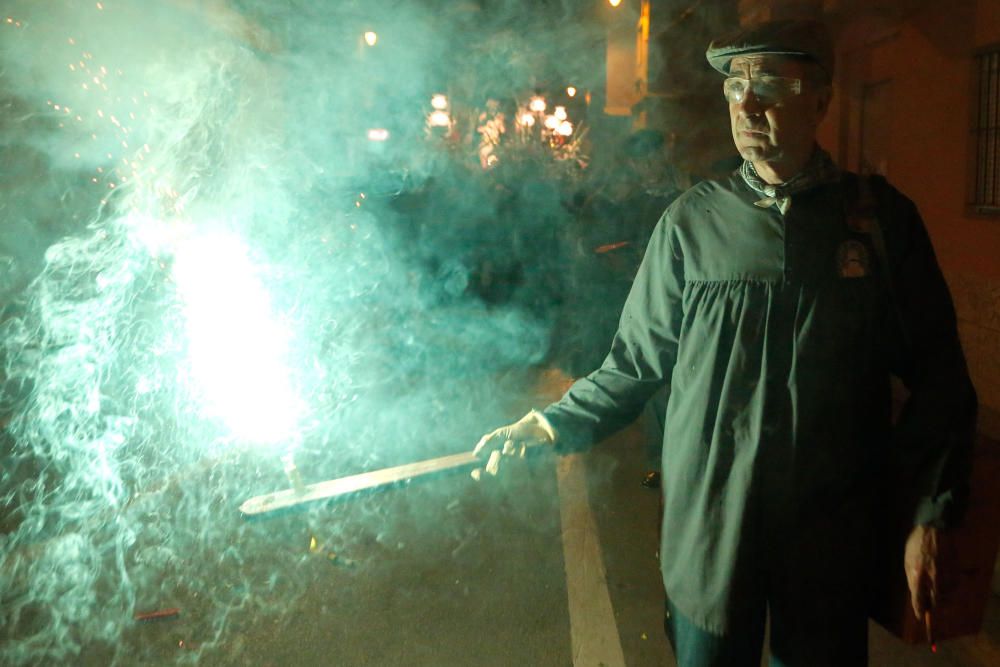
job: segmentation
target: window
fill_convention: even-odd
[[[977,104],[973,116],[973,143],[975,154],[970,206],[980,213],[1000,214],[1000,141],[1000,46],[976,54]]]

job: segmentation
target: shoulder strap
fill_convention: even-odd
[[[895,295],[882,226],[882,222],[879,217],[877,203],[874,196],[872,184],[873,177],[865,175],[858,175],[857,195],[855,204],[856,208],[855,215],[864,217],[871,221],[868,231],[877,256],[881,266],[880,276],[890,298],[895,304]]]
[[[853,232],[866,235],[870,238],[882,269],[879,273],[888,294],[893,297],[892,279],[888,269],[889,263],[876,199],[874,193],[871,176],[845,173],[843,182],[845,222]]]
[[[888,305],[896,322],[904,350],[910,350],[908,331],[900,309],[894,284],[883,230],[883,222],[880,217],[878,204],[873,185],[876,177],[869,175],[857,175],[852,178],[855,187],[845,188],[845,210],[849,226],[857,231],[862,231],[868,234],[880,264],[878,272],[879,278],[888,298]]]

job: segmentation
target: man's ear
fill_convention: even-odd
[[[815,111],[815,120],[818,126],[826,116],[832,103],[833,93],[832,85],[825,85],[817,95]]]

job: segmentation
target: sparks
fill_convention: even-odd
[[[207,410],[224,421],[237,436],[249,442],[264,444],[277,443],[291,438],[300,410],[299,400],[292,390],[286,358],[290,336],[272,313],[270,296],[261,283],[248,251],[238,239],[221,235],[191,240],[178,248],[174,264],[173,276],[185,305],[188,332],[191,345],[192,378],[205,396]]]

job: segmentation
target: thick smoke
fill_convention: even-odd
[[[565,52],[591,53],[588,31],[573,23],[564,4],[205,1],[183,0],[5,1],[0,19],[0,279],[5,433],[0,455],[0,663],[9,664],[70,663],[83,652],[111,663],[143,662],[143,650],[125,640],[137,611],[174,605],[201,619],[202,646],[170,657],[195,661],[246,616],[280,612],[309,585],[295,569],[309,554],[284,529],[243,521],[235,509],[247,496],[287,487],[280,458],[292,452],[307,482],[466,449],[481,429],[508,411],[493,379],[544,360],[550,353],[562,272],[559,231],[567,216],[559,193],[530,167],[483,177],[473,143],[447,147],[425,127],[431,93],[445,92],[471,109],[487,109],[487,99],[524,100],[537,88],[573,81],[582,91],[594,83],[594,63]],[[363,505],[374,521],[388,522],[376,499]],[[474,122],[456,112],[454,122],[475,137]],[[367,140],[371,128],[388,130],[389,142]],[[302,520],[312,526],[329,510],[315,510]],[[376,47],[361,41],[365,30],[378,31]]]

